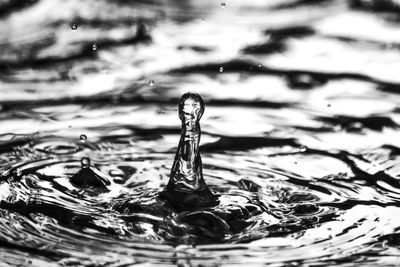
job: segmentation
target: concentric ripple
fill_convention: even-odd
[[[391,236],[397,229],[397,216],[400,212],[396,204],[399,198],[400,186],[396,177],[379,170],[371,170],[371,166],[386,162],[383,158],[396,152],[387,148],[381,148],[379,153],[353,154],[343,151],[327,151],[304,146],[295,140],[266,136],[255,143],[249,138],[218,137],[213,134],[203,134],[202,152],[205,179],[221,202],[215,207],[179,212],[158,196],[168,180],[175,144],[179,137],[179,131],[161,130],[155,138],[143,139],[139,132],[151,132],[150,129],[135,129],[137,135],[131,133],[128,127],[103,126],[103,134],[83,141],[76,138],[55,135],[9,136],[8,151],[2,154],[3,164],[0,188],[1,196],[1,237],[4,255],[12,255],[14,250],[29,256],[35,264],[50,260],[66,266],[99,264],[112,265],[134,264],[145,262],[164,264],[236,263],[245,261],[255,264],[295,262],[311,264],[322,260],[327,263],[342,260],[362,261],[368,252],[370,262],[379,262],[393,242]],[[106,191],[94,187],[82,188],[71,183],[71,177],[81,169],[81,160],[89,156],[93,168],[110,182]],[[8,263],[27,264],[22,258],[10,257]],[[151,116],[158,113],[150,109],[145,116]],[[92,111],[109,113],[109,108]],[[257,145],[246,150],[244,144]]]

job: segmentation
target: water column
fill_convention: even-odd
[[[167,199],[169,203],[178,208],[188,210],[210,206],[217,204],[217,197],[211,191],[203,178],[201,157],[199,151],[199,147],[201,131],[199,122],[204,112],[204,101],[198,94],[190,92],[183,95],[180,100],[178,107],[179,117],[182,122],[182,128],[181,135],[171,172],[169,181],[161,196]]]

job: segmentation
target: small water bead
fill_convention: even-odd
[[[85,134],[81,134],[80,137],[81,142],[86,142],[87,140],[87,136]]]
[[[93,44],[92,46],[92,50],[95,51],[98,49],[97,44]]]
[[[81,160],[81,167],[84,168],[89,168],[91,164],[90,159],[87,157],[83,157]]]
[[[155,83],[154,80],[150,80],[149,82],[149,86],[154,86]]]
[[[75,23],[71,25],[71,29],[73,30],[77,30],[78,28],[77,23],[76,25]]]
[[[225,69],[221,66],[219,69],[219,71],[221,74],[224,70]]]

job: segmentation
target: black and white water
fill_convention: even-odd
[[[400,259],[400,74],[400,2],[396,0],[343,0],[203,1],[2,0],[0,7],[0,266],[145,266],[158,264],[164,266],[297,266],[324,266],[397,265]],[[204,98],[206,106],[201,122],[202,133],[200,147],[204,178],[219,200],[219,205],[192,211],[177,211],[158,196],[167,184],[180,135],[181,123],[177,115],[177,104],[181,95],[187,91],[195,91]],[[85,184],[73,179],[82,166],[101,182]]]

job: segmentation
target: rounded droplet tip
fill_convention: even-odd
[[[199,121],[202,116],[204,112],[204,102],[202,98],[199,94],[192,92],[188,92],[181,96],[181,98],[178,107],[178,111],[180,119],[184,121],[188,119]]]
[[[87,157],[83,157],[81,160],[81,167],[84,168],[89,168],[91,164],[90,161],[91,160]]]

